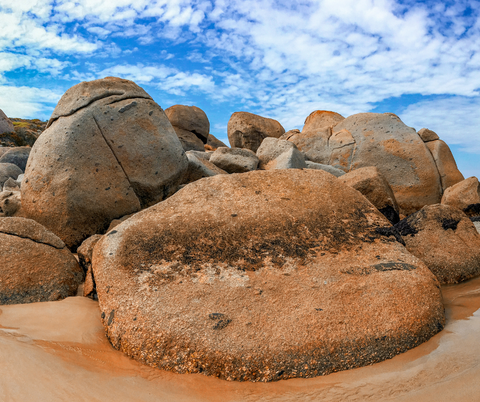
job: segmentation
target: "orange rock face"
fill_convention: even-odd
[[[416,213],[409,216],[395,226],[403,237],[409,252],[421,259],[436,276],[441,284],[457,283],[471,278],[480,274],[480,235],[471,221],[461,210],[445,205],[438,204],[426,206]]]
[[[36,222],[29,219],[19,218],[0,218],[0,305],[7,304],[16,304],[58,300],[75,294],[77,289],[83,278],[83,273],[75,258],[60,239]]]
[[[461,210],[471,217],[480,217],[480,181],[475,177],[470,177],[446,189],[441,201],[442,204],[451,206]]]
[[[433,157],[439,173],[443,191],[465,179],[462,174],[458,169],[456,163],[449,147],[444,141],[438,139],[427,142],[426,144]]]
[[[246,112],[235,112],[232,115],[228,123],[227,131],[230,145],[235,148],[246,148],[255,152],[257,151],[264,138],[271,137],[278,138],[284,134],[285,130],[279,122],[273,119],[266,118],[261,116]]]
[[[438,282],[425,265],[388,234],[389,222],[359,193],[324,171],[291,169],[264,171],[210,177],[190,184],[165,201],[134,215],[103,237],[94,249],[93,266],[103,322],[109,339],[115,348],[148,365],[181,373],[201,373],[230,380],[267,381],[297,377],[310,377],[361,366],[387,359],[424,341],[444,327],[444,313]]]

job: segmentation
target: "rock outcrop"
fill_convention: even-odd
[[[442,187],[437,167],[430,151],[414,129],[406,126],[397,116],[391,113],[380,114],[370,113],[361,113],[349,117],[332,126],[336,119],[340,120],[341,116],[330,119],[313,118],[311,123],[307,125],[301,133],[291,136],[289,140],[296,144],[299,150],[303,151],[310,161],[334,166],[348,172],[362,167],[375,166],[387,180],[392,188],[402,213],[408,215],[420,209],[425,205],[434,204],[440,202],[442,191]],[[317,119],[321,122],[317,124],[312,124]],[[323,126],[323,120],[330,125]]]
[[[393,192],[388,182],[379,171],[376,167],[366,167],[355,170],[343,175],[340,179],[343,183],[355,189],[364,195],[393,225],[399,222],[399,208]]]
[[[231,146],[235,148],[245,148],[256,152],[264,139],[268,137],[278,138],[284,134],[285,130],[278,121],[250,113],[246,112],[234,112],[230,118],[227,129],[228,137]]]
[[[210,161],[221,169],[229,173],[243,173],[257,169],[259,162],[258,158],[254,152],[248,149],[240,148],[219,147],[210,155]]]
[[[443,195],[441,202],[442,204],[454,207],[464,212],[468,216],[472,218],[480,218],[480,185],[479,181],[476,177],[472,176],[446,189]]]
[[[311,377],[382,361],[424,342],[444,327],[444,310],[438,281],[423,263],[411,254],[382,228],[390,229],[390,223],[363,196],[328,173],[318,169],[261,171],[210,177],[188,185],[168,199],[134,215],[103,237],[94,249],[93,266],[103,323],[110,341],[115,348],[148,365],[181,373],[201,373],[230,380],[270,381],[295,377]]]
[[[280,140],[276,138],[265,138],[257,151],[257,156],[259,160],[259,169],[265,170],[276,169],[284,169],[307,168],[304,155],[301,153],[293,143],[285,140]]]
[[[15,304],[57,300],[74,295],[83,278],[83,273],[75,258],[58,237],[33,220],[21,218],[0,218],[0,304]]]
[[[183,146],[185,151],[191,150],[204,151],[204,144],[206,144],[208,140],[210,125],[208,118],[203,110],[195,106],[175,105],[165,109],[165,112]]]
[[[471,278],[480,274],[480,236],[474,225],[466,215],[458,209],[445,205],[437,204],[427,206],[398,223],[395,227],[403,237],[408,251],[423,261],[436,276],[441,284],[457,283]]]
[[[22,209],[25,216],[40,222],[60,237],[70,249],[74,249],[86,238],[97,233],[103,233],[113,219],[129,214],[160,201],[174,192],[182,181],[188,162],[180,143],[165,113],[144,90],[131,81],[110,77],[104,79],[81,83],[69,89],[60,100],[52,115],[47,128],[38,139],[31,151],[22,186]]]

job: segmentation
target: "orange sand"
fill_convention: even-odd
[[[480,277],[466,283],[443,288],[447,317],[446,329],[423,345],[387,361],[371,366],[310,379],[298,379],[268,383],[234,383],[198,375],[179,375],[143,366],[113,349],[104,336],[97,302],[81,297],[72,297],[62,301],[8,306],[0,306],[0,402],[16,401],[157,401],[342,401],[480,401]]]

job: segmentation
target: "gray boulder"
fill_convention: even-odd
[[[265,170],[276,169],[284,169],[307,168],[304,156],[293,143],[285,140],[281,140],[274,138],[265,138],[257,151],[257,156],[259,160],[259,169]]]
[[[187,151],[186,153],[188,160],[188,169],[183,184],[187,184],[195,181],[205,177],[209,177],[214,176],[220,174],[228,174],[227,172],[221,169],[206,159],[201,158],[196,156],[199,154],[192,151]]]
[[[306,160],[305,162],[307,168],[312,169],[323,170],[335,176],[335,177],[339,177],[346,174],[343,170],[342,170],[329,165],[322,164]]]
[[[17,165],[24,173],[28,159],[31,149],[30,147],[15,147],[11,148],[0,157],[0,163],[11,163]]]
[[[248,149],[240,148],[219,147],[211,154],[210,161],[221,169],[229,173],[243,173],[257,169],[259,162],[258,158],[254,152]]]
[[[10,178],[17,179],[18,176],[23,173],[21,169],[16,165],[11,163],[0,163],[0,187],[4,188],[3,187],[4,183]]]

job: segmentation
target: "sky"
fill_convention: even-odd
[[[425,127],[434,131],[449,145],[464,176],[480,175],[480,1],[342,0],[280,1],[262,0],[0,0],[0,108],[10,117],[48,119],[61,96],[70,87],[82,81],[115,76],[136,81],[164,109],[175,104],[195,105],[204,110],[210,121],[211,133],[228,144],[227,124],[232,112],[245,111],[276,119],[288,130],[303,127],[305,118],[315,110],[331,110],[346,116],[363,112],[394,112],[409,126],[418,130]]]

